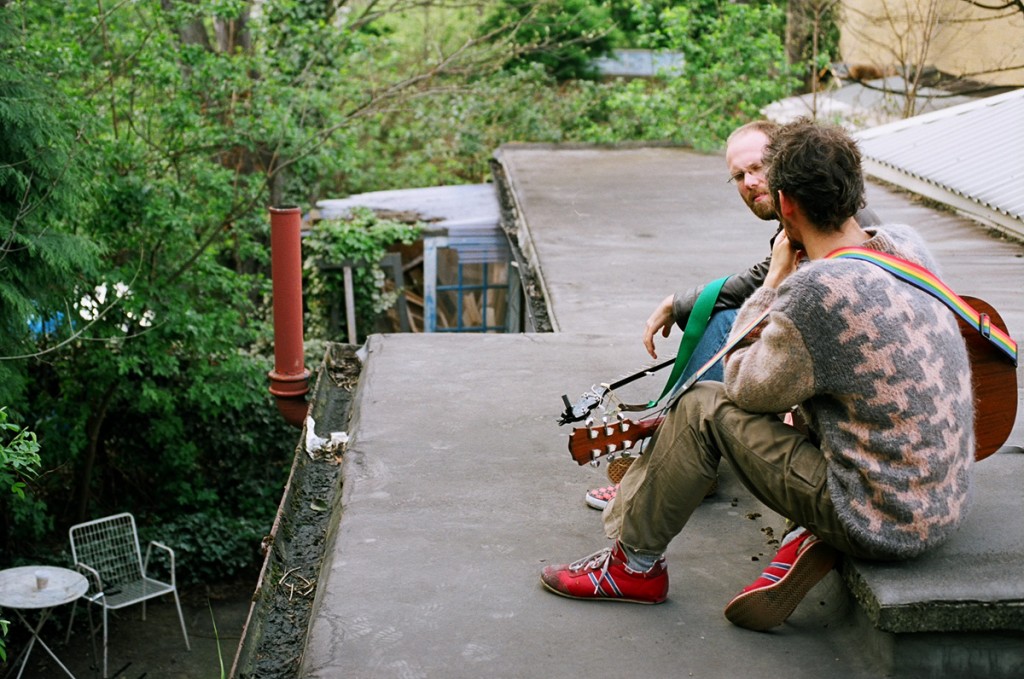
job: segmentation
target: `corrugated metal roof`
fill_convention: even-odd
[[[852,82],[835,89],[827,89],[814,94],[806,94],[789,97],[772,103],[762,109],[762,113],[771,120],[786,124],[800,117],[813,116],[820,120],[835,121],[851,131],[884,124],[901,119],[907,92],[910,86],[901,76],[891,76],[862,83]],[[971,98],[932,87],[920,87],[915,94],[916,109],[922,114],[969,102]]]
[[[856,133],[868,173],[920,192],[920,186],[932,187],[960,199],[977,207],[970,212],[1024,235],[1024,88],[870,129]],[[930,193],[929,197],[943,199],[936,193]]]

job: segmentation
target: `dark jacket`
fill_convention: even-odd
[[[732,275],[724,284],[714,306],[714,312],[726,309],[738,309],[752,293],[761,287],[769,269],[771,260],[771,253],[764,260],[755,264],[744,272]],[[706,284],[702,284],[676,294],[673,301],[673,317],[676,324],[682,329],[685,325],[696,301]],[[877,215],[868,207],[854,215],[860,227],[875,226],[881,223]],[[775,237],[781,229],[781,225],[769,242],[771,247]]]

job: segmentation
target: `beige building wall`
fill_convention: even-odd
[[[998,11],[979,8],[964,0],[844,0],[840,27],[840,50],[842,60],[848,63],[874,66],[884,71],[899,73],[907,66],[923,64],[956,76],[966,77],[991,85],[1024,86],[1024,11],[1014,6]]]

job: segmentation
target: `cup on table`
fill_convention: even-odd
[[[47,572],[43,570],[38,570],[34,572],[36,585],[37,590],[42,590],[47,587],[49,578]]]

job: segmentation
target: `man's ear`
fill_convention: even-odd
[[[782,191],[780,189],[776,195],[776,205],[777,211],[781,217],[791,220],[797,209],[797,204]]]

